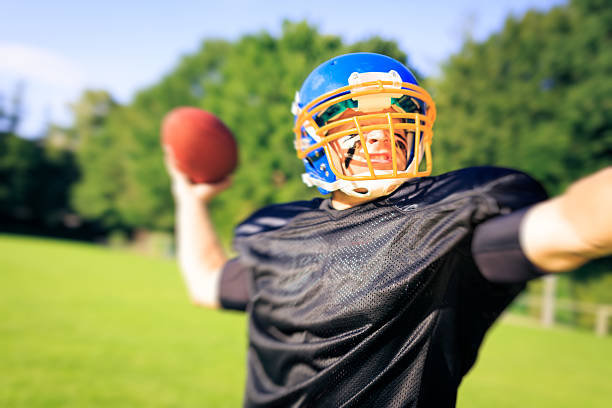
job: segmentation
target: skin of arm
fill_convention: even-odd
[[[171,155],[166,152],[166,166],[172,182],[172,191],[175,201],[176,208],[175,219],[179,266],[191,300],[195,305],[210,308],[219,308],[219,281],[222,269],[228,259],[220,243],[211,221],[208,210],[207,205],[214,196],[229,187],[231,180],[227,178],[218,183],[212,184],[192,184],[176,167]]]
[[[562,272],[577,268],[590,260],[612,254],[612,166],[599,171],[572,184],[562,195],[536,205],[527,212],[520,227],[520,245],[528,259],[535,265],[548,272]]]

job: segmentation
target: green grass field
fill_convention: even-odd
[[[240,407],[245,376],[246,322],[242,314],[198,309],[189,305],[174,261],[156,259],[84,244],[0,235],[0,407]],[[590,333],[558,329],[546,330],[506,320],[494,328],[487,339],[477,366],[466,379],[459,392],[458,407],[612,407],[612,337],[598,338]]]

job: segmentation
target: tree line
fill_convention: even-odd
[[[233,177],[233,186],[211,202],[211,214],[225,244],[229,245],[233,227],[257,208],[275,202],[308,199],[318,194],[302,185],[300,174],[304,170],[293,149],[293,118],[289,110],[294,94],[310,71],[320,63],[342,53],[364,51],[383,53],[407,64],[433,96],[439,110],[433,145],[434,170],[436,174],[467,166],[487,164],[511,167],[526,171],[542,182],[551,194],[558,194],[573,180],[612,163],[612,34],[612,11],[605,0],[575,0],[546,12],[530,11],[520,18],[510,16],[501,30],[482,42],[467,39],[461,50],[444,62],[440,76],[425,78],[417,72],[394,40],[375,37],[349,44],[337,36],[323,34],[306,22],[284,22],[281,35],[274,36],[264,31],[243,36],[237,40],[205,39],[198,51],[182,57],[174,69],[150,87],[140,90],[129,104],[118,104],[106,90],[88,90],[72,105],[74,124],[66,129],[51,125],[44,139],[32,143],[16,137],[14,127],[0,128],[0,216],[7,220],[35,218],[48,227],[66,221],[66,215],[77,214],[83,225],[95,225],[98,232],[141,229],[173,231],[173,204],[159,141],[160,122],[165,113],[180,105],[196,106],[216,113],[232,130],[239,145],[239,166]],[[589,279],[603,279],[602,270],[612,270],[608,261],[580,275],[587,285]],[[8,105],[0,107],[0,123],[16,123]],[[612,290],[598,297],[612,304]]]

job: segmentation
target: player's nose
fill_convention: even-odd
[[[388,131],[380,129],[376,129],[371,131],[367,133],[366,138],[368,144],[372,144],[386,142],[390,143],[390,139],[388,135]]]

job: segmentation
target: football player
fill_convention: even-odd
[[[360,407],[371,406],[454,407],[458,385],[475,361],[484,334],[531,278],[572,269],[591,259],[612,253],[612,167],[574,183],[563,195],[550,200],[538,182],[520,171],[493,167],[473,167],[431,177],[431,145],[436,112],[433,100],[404,65],[388,57],[367,52],[338,56],[320,65],[307,77],[294,102],[296,152],[305,165],[304,182],[330,197],[276,205],[261,209],[236,228],[234,244],[238,257],[228,260],[217,239],[207,213],[206,203],[229,185],[229,180],[215,185],[191,185],[167,158],[177,207],[178,259],[193,302],[204,306],[246,310],[249,316],[249,346],[245,407]]]

